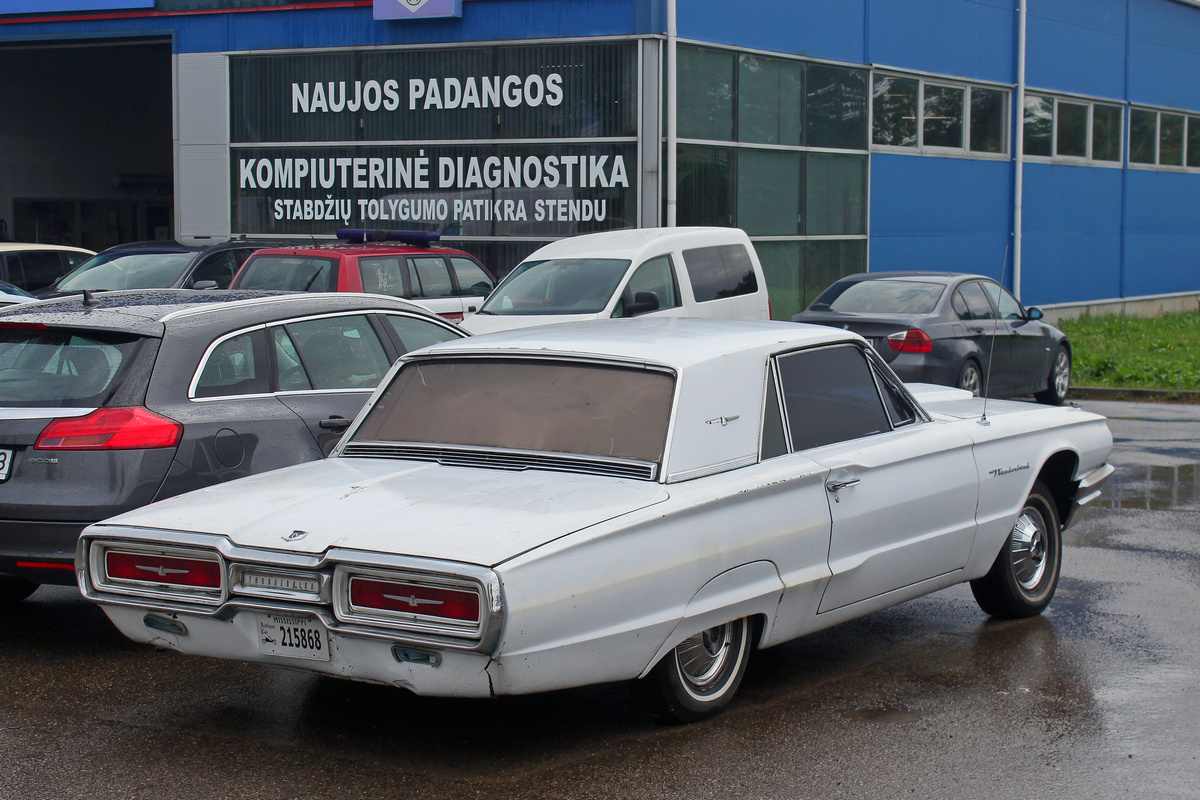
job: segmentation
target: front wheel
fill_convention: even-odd
[[[1047,380],[1047,388],[1035,394],[1035,399],[1040,403],[1054,405],[1061,405],[1065,402],[1069,388],[1071,371],[1071,355],[1065,346],[1060,345],[1053,360],[1051,370]]]
[[[1050,493],[1044,484],[1037,481],[1026,501],[1006,541],[987,575],[970,583],[972,592],[979,606],[989,615],[1006,620],[1035,616],[1044,610],[1054,595],[1060,574],[1062,537],[1058,518]]]
[[[693,722],[712,716],[722,711],[732,702],[746,669],[751,645],[751,627],[749,619],[743,618],[703,631],[684,640],[660,661],[646,677],[636,682],[633,687],[636,698],[651,712],[668,720],[680,722]]]

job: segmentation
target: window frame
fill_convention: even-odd
[[[1032,90],[1025,93],[1024,98],[1037,98],[1051,102],[1050,155],[1031,154],[1023,150],[1022,159],[1029,162],[1055,163],[1113,168],[1121,168],[1125,160],[1130,116],[1125,103],[1085,97]],[[1085,140],[1085,156],[1059,154],[1059,143],[1060,103],[1086,107]],[[1121,120],[1117,128],[1120,138],[1117,144],[1118,160],[1095,158],[1096,106],[1119,109],[1121,113]],[[1024,106],[1021,110],[1022,141],[1025,141],[1026,114]]]
[[[871,81],[870,125],[870,152],[881,152],[990,160],[1006,160],[1011,152],[1012,90],[1007,86],[965,81],[948,77],[918,74],[886,69],[872,70]],[[917,81],[916,116],[915,123],[917,139],[915,145],[880,144],[875,142],[875,90],[877,78],[893,78]],[[962,145],[955,147],[925,144],[925,107],[927,86],[943,89],[953,89],[962,90],[960,123]],[[1002,127],[1003,134],[1001,151],[994,152],[972,149],[972,95],[976,91],[1000,91],[1004,98]]]

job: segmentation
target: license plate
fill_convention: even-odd
[[[328,638],[323,624],[316,619],[308,616],[262,612],[257,612],[256,617],[260,652],[264,654],[312,660],[328,661],[330,657],[328,647]]]
[[[7,480],[9,476],[10,472],[13,455],[13,450],[4,449],[0,451],[0,482]]]

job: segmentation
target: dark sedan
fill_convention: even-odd
[[[455,326],[406,301],[374,295],[278,293],[243,291],[152,290],[73,296],[0,310],[0,602],[21,600],[42,583],[73,585],[75,541],[85,525],[151,502],[213,484],[322,457],[328,453],[394,361],[409,350],[466,335]]]
[[[1063,404],[1069,387],[1072,357],[1070,343],[1061,331],[1043,321],[1040,308],[1026,308],[995,280],[979,275],[933,272],[889,272],[852,274],[830,285],[806,310],[792,317],[792,321],[846,328],[867,338],[902,380],[956,386],[978,395],[1005,397],[1033,394],[1040,403]]]

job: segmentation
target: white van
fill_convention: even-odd
[[[761,319],[770,319],[767,286],[758,257],[745,231],[734,228],[704,227],[634,229],[583,235],[554,242],[534,252],[499,283],[477,312],[460,323],[465,330],[477,334],[543,324],[601,318],[648,315]]]

